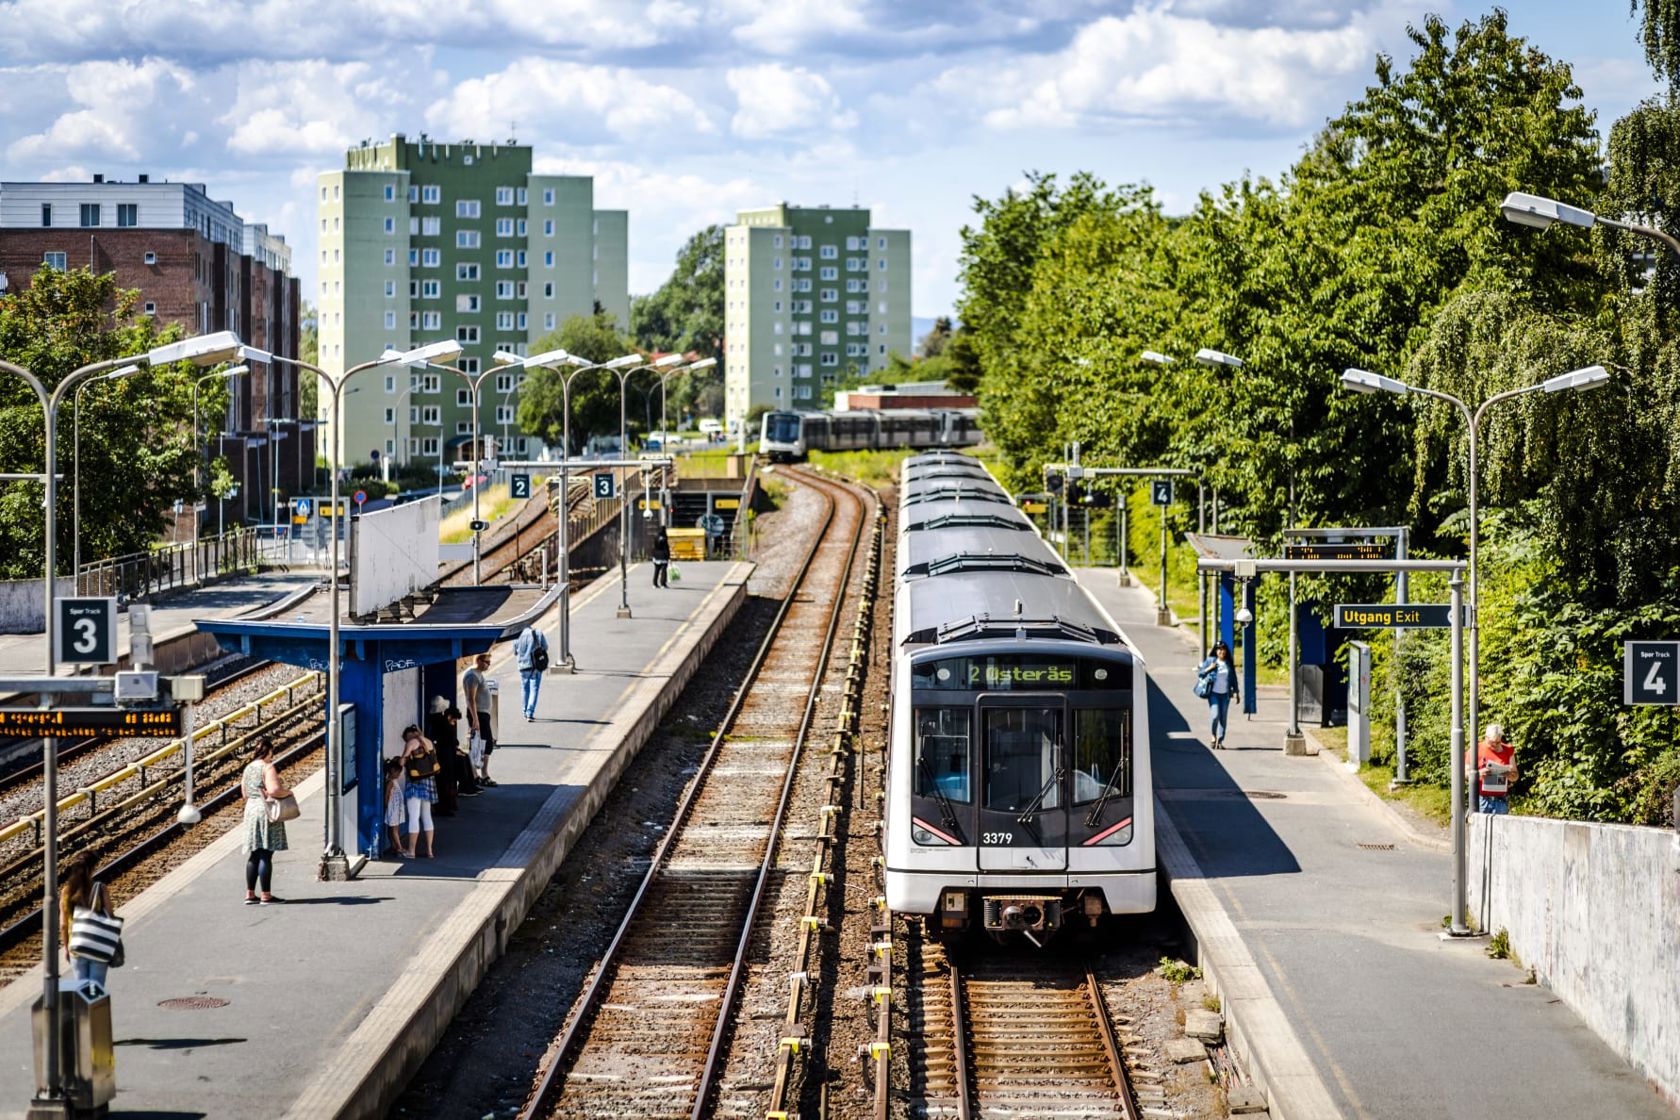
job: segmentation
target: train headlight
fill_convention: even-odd
[[[935,828],[919,818],[912,818],[911,837],[918,846],[956,846],[959,842],[956,838]]]

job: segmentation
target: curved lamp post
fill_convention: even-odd
[[[122,368],[88,379],[78,386],[73,396],[73,438],[72,467],[73,478],[72,543],[73,554],[72,577],[76,582],[77,594],[80,590],[79,581],[81,562],[79,520],[80,501],[79,470],[79,404],[82,391],[95,382],[112,380],[133,375],[141,371],[138,365],[128,365]],[[197,384],[194,388],[195,450],[197,445],[196,427],[197,405]],[[197,491],[197,471],[195,466],[195,502]]]
[[[716,363],[716,357],[707,357],[691,364],[673,369],[661,375],[659,385],[661,396],[661,453],[668,455],[669,434],[668,430],[666,384],[669,378],[681,374],[690,374],[714,367]],[[661,502],[661,524],[664,529],[670,526],[669,495],[667,476],[662,471]],[[879,419],[877,415],[876,423],[879,427]]]
[[[1659,229],[1612,219],[1544,197],[1521,192],[1510,192],[1501,204],[1502,215],[1508,221],[1531,228],[1544,229],[1557,222],[1584,228],[1600,225],[1659,242],[1680,255],[1680,240]]]

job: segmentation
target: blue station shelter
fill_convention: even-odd
[[[498,641],[515,637],[555,601],[559,590],[505,584],[497,587],[444,587],[409,618],[361,622],[340,620],[340,718],[344,727],[342,826],[348,849],[352,835],[356,852],[376,859],[382,842],[383,758],[401,753],[400,731],[410,724],[424,724],[430,698],[440,695],[455,704],[459,660],[487,651]],[[260,620],[224,618],[194,620],[198,630],[212,634],[224,651],[322,672],[327,670],[331,597],[324,586],[279,616]]]

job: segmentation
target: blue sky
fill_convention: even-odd
[[[513,136],[535,146],[538,170],[595,174],[597,205],[630,210],[631,291],[649,291],[665,279],[678,246],[697,228],[772,201],[871,206],[877,224],[914,230],[916,315],[945,313],[956,296],[959,237],[974,195],[996,196],[1032,169],[1153,183],[1171,212],[1187,209],[1198,192],[1249,171],[1272,176],[1289,165],[1325,118],[1368,84],[1376,51],[1408,57],[1405,26],[1434,11],[1456,23],[1489,7],[1387,0],[1038,0],[453,0],[0,0],[0,179],[160,176],[199,181],[291,240],[307,293],[314,285],[314,174],[341,164],[345,145],[396,132],[485,141]],[[1604,133],[1614,118],[1655,90],[1626,0],[1516,0],[1506,5],[1513,30],[1571,64]]]

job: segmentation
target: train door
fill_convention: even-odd
[[[984,695],[979,699],[980,763],[978,841],[978,866],[981,871],[1045,871],[1066,869],[1068,816],[1063,780],[1065,768],[1064,706],[1061,695],[1010,694],[1006,696]]]

